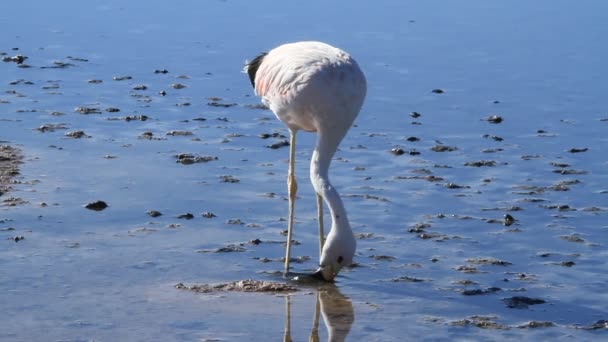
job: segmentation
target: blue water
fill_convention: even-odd
[[[576,4],[565,1],[459,2],[420,1],[278,3],[269,1],[207,1],[198,3],[149,1],[110,1],[101,6],[71,0],[35,4],[13,2],[2,6],[0,52],[27,55],[27,70],[12,63],[0,63],[0,140],[20,148],[25,159],[11,195],[29,202],[15,207],[0,206],[0,306],[5,314],[0,328],[0,341],[159,340],[278,340],[284,338],[287,301],[291,336],[295,342],[310,337],[317,295],[329,291],[306,286],[290,297],[258,294],[200,294],[175,290],[174,284],[217,283],[249,278],[280,281],[281,262],[261,263],[258,258],[280,258],[284,252],[281,243],[246,244],[244,253],[197,253],[258,238],[265,242],[282,241],[287,210],[285,178],[287,150],[265,147],[281,139],[260,140],[259,133],[288,133],[269,111],[246,107],[259,103],[241,69],[246,60],[284,42],[318,39],[350,51],[368,78],[368,95],[361,114],[341,146],[330,171],[333,182],[342,195],[355,233],[372,233],[373,237],[358,240],[357,267],[343,272],[329,293],[340,293],[340,306],[325,299],[324,313],[333,310],[349,318],[346,340],[392,341],[407,337],[413,340],[600,340],[607,329],[583,329],[608,318],[606,244],[608,199],[606,82],[608,78],[605,15],[608,5],[599,0]],[[294,255],[311,259],[294,267],[301,273],[315,268],[318,259],[314,196],[306,175],[314,135],[303,133],[298,136],[297,172],[300,182]],[[522,295],[547,301],[526,309],[508,308],[501,299]],[[189,165],[175,163],[178,152],[218,157],[218,161]],[[457,323],[475,316],[487,316],[502,329],[486,329]],[[100,213],[86,210],[83,205],[100,198],[111,206]],[[434,238],[423,239],[407,230],[420,223],[432,225],[424,230]],[[491,258],[512,263],[508,266],[475,264],[475,258]],[[34,130],[44,124],[64,124],[68,128],[44,133]],[[238,105],[226,108],[207,106],[213,96]],[[568,169],[585,173],[561,175],[551,163],[569,163]],[[485,295],[464,296],[463,289],[502,289]],[[552,322],[552,328],[517,328],[530,321]],[[80,106],[99,108],[102,114],[81,115],[73,109]],[[148,121],[107,120],[130,115],[148,115]],[[495,160],[496,166],[470,167],[465,162]],[[63,134],[82,129],[90,138],[72,139]],[[389,150],[396,147],[422,154],[394,156]],[[458,148],[450,153],[430,150],[438,143]],[[517,219],[509,228],[499,223],[507,212]],[[166,136],[171,130],[191,130],[192,136]],[[48,68],[55,60],[74,64],[62,69]],[[505,119],[498,125],[483,120],[493,114]],[[436,182],[413,178],[431,174],[444,179]],[[457,270],[462,266],[476,267],[480,272],[470,274]],[[567,180],[568,192],[549,188]],[[220,182],[226,174],[240,179],[239,183]],[[158,140],[138,139],[143,132],[152,132]],[[417,278],[419,282],[392,282],[405,276]],[[176,218],[187,211],[196,217],[191,221]],[[163,217],[148,217],[148,210],[161,210]],[[218,216],[209,220],[200,216],[205,210]],[[26,238],[18,243],[8,239],[18,234]],[[169,87],[173,82],[188,86],[182,90]],[[569,153],[570,148],[588,148],[587,152]],[[131,80],[115,81],[113,76],[132,76]],[[35,84],[9,84],[22,78]],[[321,326],[320,339],[328,339],[328,332]],[[121,108],[119,113],[104,112],[107,107]],[[141,91],[131,89],[141,83],[149,89]],[[409,115],[413,110],[423,115],[416,120]],[[448,190],[448,182],[465,187]],[[227,223],[238,218],[244,225]],[[573,261],[571,268],[559,263]],[[564,240],[574,236],[582,242]]]

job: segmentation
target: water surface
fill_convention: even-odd
[[[599,0],[576,5],[565,1],[465,3],[395,1],[283,4],[267,1],[210,1],[193,4],[154,1],[110,2],[98,6],[64,0],[32,6],[15,2],[3,7],[0,53],[26,55],[27,69],[10,62],[0,64],[0,141],[20,147],[25,160],[11,196],[25,200],[25,204],[0,208],[1,263],[0,301],[5,313],[0,340],[18,340],[281,340],[287,332],[296,342],[314,335],[315,307],[322,311],[319,338],[328,339],[324,325],[337,326],[347,340],[438,340],[559,339],[596,340],[606,334],[601,321],[607,319],[606,211],[608,207],[606,69],[603,59],[608,48],[599,42],[608,34],[602,15],[608,6]],[[353,228],[360,237],[355,268],[342,272],[333,288],[306,285],[292,295],[227,293],[209,295],[174,289],[174,284],[217,283],[248,279],[281,281],[282,232],[286,227],[286,148],[270,149],[266,146],[284,138],[260,139],[259,134],[288,133],[269,111],[251,107],[259,103],[241,69],[244,61],[281,43],[309,39],[325,41],[350,51],[367,74],[369,91],[364,108],[333,161],[331,176],[346,205]],[[306,261],[293,267],[301,273],[314,269],[317,262],[316,211],[313,193],[306,176],[314,135],[303,133],[298,136],[297,172],[300,182],[294,255]],[[181,153],[218,158],[205,163],[179,164],[174,156]],[[545,302],[510,309],[508,299],[520,296]],[[109,203],[109,208],[98,213],[82,207],[95,199]],[[232,244],[242,244],[245,252],[203,253]],[[75,107],[97,108],[101,113],[81,115]],[[64,135],[80,129],[88,136],[76,140]],[[493,114],[504,118],[498,125],[483,120]],[[516,218],[512,226],[502,225],[505,213]],[[434,152],[436,145],[454,147],[454,151]],[[158,209],[163,215],[154,219],[145,213]],[[173,131],[190,131],[192,135],[167,135]],[[494,166],[466,166],[483,160]],[[44,125],[56,125],[54,131],[37,129]],[[390,152],[395,147],[407,152],[398,156]],[[186,212],[195,216],[190,220],[177,218]],[[144,114],[149,120],[124,120]],[[240,182],[224,182],[225,175]],[[336,324],[332,312],[343,319]]]

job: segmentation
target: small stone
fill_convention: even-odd
[[[99,200],[92,202],[89,203],[84,206],[85,208],[90,210],[101,211],[107,208],[108,206],[106,202]]]
[[[85,133],[84,131],[72,131],[74,132],[69,132],[64,135],[66,136],[78,139],[84,137],[88,137]]]
[[[433,89],[432,92],[437,94],[441,94],[444,93],[444,90],[440,89],[436,88],[438,89]]]
[[[526,297],[524,296],[513,296],[515,297],[505,298],[502,300],[505,304],[507,307],[512,308],[525,309],[529,307],[531,305],[535,305],[542,304],[546,302],[545,300]]]
[[[115,76],[114,75],[113,80],[118,81],[129,80],[133,78],[130,76]]]
[[[502,122],[503,120],[504,119],[500,116],[496,115],[494,115],[487,117],[485,120],[491,123],[497,124]]]
[[[462,295],[468,296],[481,295],[488,294],[496,292],[501,291],[501,288],[495,287],[489,287],[491,288],[483,289],[474,289],[466,290],[462,291]]]
[[[555,325],[554,323],[546,321],[531,321],[527,323],[519,326],[517,327],[520,328],[537,328],[550,327],[554,327]]]
[[[244,222],[240,221],[242,220],[240,219],[236,218],[238,219],[230,219],[226,221],[227,224],[236,225],[244,225]]]
[[[277,149],[286,146],[290,146],[289,141],[285,140],[282,140],[282,141],[265,146],[271,149]]]
[[[568,152],[573,153],[579,153],[588,151],[588,148],[572,148],[568,150]]]
[[[86,114],[84,115],[93,114],[99,114],[101,113],[100,109],[96,108],[84,107],[77,107],[73,110],[81,114]]]
[[[401,148],[393,148],[392,150],[391,148],[391,153],[393,153],[395,155],[402,155],[406,152]]]
[[[151,210],[147,212],[148,215],[152,217],[158,217],[162,215],[162,213],[156,210]]]
[[[184,214],[178,215],[177,218],[179,219],[183,219],[190,220],[194,218],[194,215],[190,213],[186,213]]]
[[[217,217],[216,215],[210,212],[204,212],[203,214],[202,212],[202,217],[207,218],[212,218]]]
[[[235,176],[227,175],[222,175],[224,176],[220,176],[221,182],[228,183],[239,183],[240,181],[239,179],[234,177]]]
[[[491,167],[496,165],[496,162],[492,160],[482,160],[478,161],[472,162],[467,162],[463,165],[467,166],[480,167],[485,166],[489,166]]]
[[[506,226],[509,226],[513,224],[514,222],[514,217],[509,214],[505,214],[504,216],[504,220],[503,224]]]
[[[452,146],[440,145],[436,145],[432,147],[431,150],[435,152],[449,152],[457,150],[457,147]]]

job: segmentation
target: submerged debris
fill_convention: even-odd
[[[247,251],[246,249],[240,246],[233,244],[229,244],[229,245],[215,249],[213,249],[199,250],[198,253],[219,253],[238,252],[243,252]]]
[[[369,257],[371,257],[375,259],[375,260],[382,261],[392,261],[396,259],[394,256],[384,255],[373,255]]]
[[[74,111],[84,115],[93,114],[101,114],[101,110],[99,108],[87,107],[76,107],[74,110]]]
[[[118,81],[128,80],[132,79],[132,76],[115,76],[114,75],[113,80]]]
[[[240,181],[239,179],[231,175],[221,175],[220,178],[221,182],[228,183],[239,183]]]
[[[166,135],[171,136],[192,136],[193,134],[194,133],[190,131],[178,130],[173,130],[168,132],[167,131]]]
[[[512,263],[492,258],[471,258],[466,260],[468,263],[480,265],[490,265],[503,266],[507,266],[512,265]]]
[[[508,308],[526,309],[531,305],[536,305],[545,303],[547,301],[540,299],[531,298],[524,296],[515,296],[513,297],[505,298],[502,300]]]
[[[447,152],[456,151],[458,148],[454,146],[438,145],[436,145],[432,147],[431,150],[435,152]]]
[[[274,133],[263,133],[259,134],[259,137],[262,139],[267,139],[271,137],[278,138],[285,138],[285,135],[281,134],[277,132],[272,132]]]
[[[573,153],[579,153],[588,151],[588,148],[572,148],[568,150],[568,152]]]
[[[162,213],[159,211],[155,210],[151,210],[147,212],[148,215],[152,217],[157,217],[162,216]]]
[[[584,243],[585,241],[584,239],[577,235],[573,234],[572,235],[568,235],[560,236],[560,240],[561,239],[571,242],[580,243]]]
[[[186,214],[181,214],[176,217],[179,219],[183,219],[190,220],[194,218],[194,215],[190,213],[184,213]]]
[[[197,163],[205,163],[211,161],[218,160],[218,157],[214,156],[199,156],[187,153],[182,153],[175,156],[177,160],[175,162],[180,163],[186,165]]]
[[[23,236],[15,236],[11,238],[7,238],[9,239],[15,241],[13,242],[18,242],[25,239],[25,237]]]
[[[484,166],[488,166],[492,167],[496,165],[496,161],[490,160],[479,160],[481,161],[467,162],[463,165],[468,166],[479,167]]]
[[[395,155],[402,155],[406,152],[401,148],[393,148],[392,150],[391,148],[391,153],[393,153]]]
[[[479,328],[486,329],[510,329],[510,327],[496,322],[495,321],[497,317],[495,316],[476,316],[478,315],[464,319],[450,322],[450,325],[457,326],[467,326],[471,325]]]
[[[2,57],[2,61],[5,62],[14,62],[18,64],[23,64],[23,62],[29,57],[19,54],[12,57],[7,57],[9,56]]]
[[[269,107],[263,104],[245,104],[244,107],[252,109],[269,110]]]
[[[401,276],[403,277],[399,277],[391,279],[392,282],[424,282],[428,280],[409,276]]]
[[[476,267],[462,265],[455,268],[456,270],[465,273],[482,273]]]
[[[86,137],[90,137],[84,131],[78,130],[79,131],[74,131],[66,133],[65,136],[78,139],[81,138]]]
[[[277,149],[285,146],[289,146],[290,145],[288,140],[284,140],[265,146],[271,149]]]
[[[206,103],[208,106],[224,108],[232,107],[238,105],[235,103],[222,103],[214,101]]]
[[[471,187],[469,186],[461,185],[454,183],[450,183],[452,182],[444,184],[444,188],[445,187],[449,189],[468,189]]]
[[[556,326],[553,322],[545,321],[530,321],[526,323],[518,326],[516,327],[521,328],[535,328],[552,327]]]
[[[52,65],[48,66],[43,66],[39,68],[44,69],[62,69],[74,66],[76,66],[75,64],[63,62],[61,61],[54,61]]]
[[[607,320],[601,319],[603,320],[599,320],[588,326],[583,326],[582,329],[588,330],[607,329],[608,329],[608,320]]]
[[[471,289],[463,290],[461,293],[466,296],[483,295],[497,292],[502,290],[501,288],[497,287],[488,287],[490,288],[482,289]]]
[[[58,129],[67,129],[67,125],[63,123],[59,123],[61,124],[44,124],[40,126],[37,128],[35,129],[37,130],[44,133],[45,132],[53,132]]]

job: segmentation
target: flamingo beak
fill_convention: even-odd
[[[331,270],[331,267],[320,267],[318,270],[311,275],[313,278],[330,282],[335,278],[336,274],[336,273]]]

